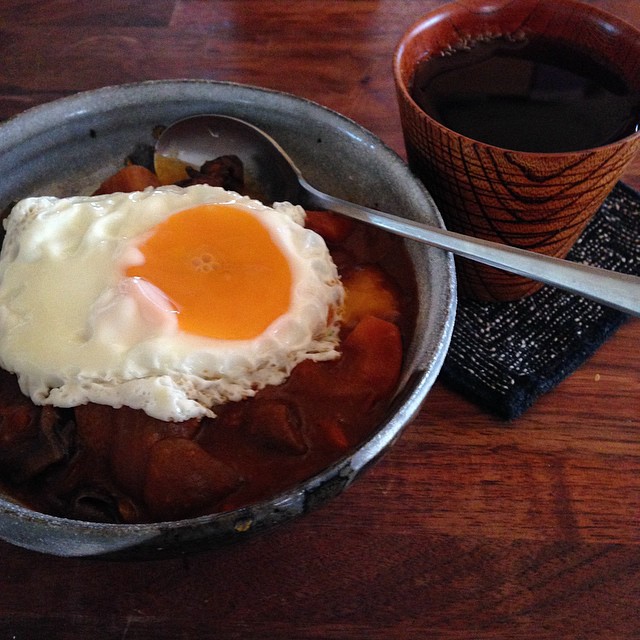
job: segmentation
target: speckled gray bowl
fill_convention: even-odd
[[[401,159],[361,126],[312,102],[286,94],[230,83],[185,80],[150,82],[99,89],[62,99],[30,110],[0,125],[0,207],[26,195],[87,193],[115,170],[137,142],[152,142],[152,128],[194,114],[208,112],[232,115],[253,122],[275,137],[313,185],[332,194],[413,219],[443,225],[432,199]],[[415,338],[409,349],[394,409],[372,437],[354,451],[311,479],[268,501],[228,513],[172,522],[137,525],[98,524],[51,517],[25,508],[0,495],[0,538],[30,549],[62,556],[85,556],[148,557],[194,551],[231,542],[303,514],[346,488],[360,472],[386,449],[414,417],[437,376],[449,344],[455,310],[455,278],[452,258],[443,251],[412,243],[409,247],[419,281],[419,314]]]

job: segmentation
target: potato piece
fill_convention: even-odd
[[[233,469],[209,454],[195,442],[180,438],[167,438],[158,442],[151,448],[144,487],[144,498],[148,508],[155,518],[164,519],[176,519],[196,514],[208,507],[217,503],[233,491],[240,483],[241,479]]]
[[[291,455],[303,455],[308,449],[301,431],[300,419],[292,407],[284,402],[277,400],[267,400],[255,399],[248,409],[245,419],[246,428],[253,438],[270,449]]]
[[[333,361],[317,363],[305,361],[295,367],[288,383],[292,393],[302,393],[312,396],[322,403],[329,403],[332,398],[351,398],[350,403],[340,401],[345,411],[353,410],[355,416],[362,411],[364,406],[372,406],[392,393],[399,377],[402,364],[402,341],[399,328],[394,324],[373,316],[365,316],[342,343],[342,357]],[[345,416],[345,421],[349,423],[349,418]]]
[[[346,292],[345,306],[342,321],[346,328],[351,329],[357,325],[360,320],[369,315],[394,323],[400,319],[400,297],[396,286],[382,270],[375,266],[366,266],[350,272],[343,277],[343,282]]]
[[[151,417],[140,410],[135,410],[125,406],[117,409],[109,406],[90,403],[76,408],[75,413],[79,440],[81,447],[92,459],[106,463],[117,483],[126,491],[139,498],[142,492],[145,471],[152,446],[161,439],[175,437],[191,439],[198,433],[201,423],[196,419],[175,423],[161,421]]]
[[[154,168],[159,181],[163,185],[170,185],[180,181],[188,179],[187,167],[192,166],[178,159],[155,154],[154,159]]]
[[[112,417],[110,426],[113,433],[113,440],[110,455],[110,464],[115,478],[120,485],[133,495],[139,497],[143,491],[144,476],[152,447],[160,440],[177,437],[187,439],[193,438],[199,430],[199,421],[195,419],[175,423],[162,421],[151,417],[140,410],[136,410],[126,407],[122,407],[118,409],[112,409]]]

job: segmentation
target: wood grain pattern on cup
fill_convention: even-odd
[[[640,34],[629,25],[587,5],[570,0],[513,0],[509,2],[465,0],[445,5],[423,17],[405,34],[396,51],[394,69],[401,119],[409,163],[430,190],[449,228],[464,233],[564,258],[640,147],[640,134],[633,133],[613,142],[589,149],[553,153],[510,150],[472,139],[449,128],[422,110],[410,94],[417,64],[427,58],[455,52],[457,48],[473,46],[475,41],[503,36],[525,38],[542,36],[574,45],[613,65],[634,94],[640,94]],[[457,262],[460,295],[488,301],[516,299],[534,293],[541,284],[460,258]]]

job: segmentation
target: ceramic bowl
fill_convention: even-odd
[[[0,125],[0,206],[5,207],[13,200],[35,194],[69,195],[89,192],[117,168],[137,143],[151,143],[154,125],[169,123],[189,115],[208,112],[231,115],[248,120],[274,136],[314,186],[345,199],[441,226],[442,220],[429,194],[401,159],[361,126],[315,103],[286,94],[238,84],[185,80],[159,81],[109,87],[68,97],[30,110]],[[223,514],[152,524],[101,524],[72,520],[40,514],[0,495],[0,538],[29,549],[62,556],[93,556],[144,557],[191,552],[236,541],[301,515],[344,490],[368,465],[383,453],[413,419],[436,378],[448,348],[455,311],[455,272],[450,254],[423,245],[411,244],[408,248],[418,277],[419,308],[415,338],[409,347],[393,410],[369,439],[314,477],[267,501]]]

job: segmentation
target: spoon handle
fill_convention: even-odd
[[[343,200],[317,190],[302,179],[301,184],[310,200],[309,205],[332,210],[350,217],[358,219],[396,234],[446,250],[463,257],[544,283],[590,299],[635,316],[640,316],[640,277],[630,275],[552,257],[486,240],[471,237],[378,211]]]

